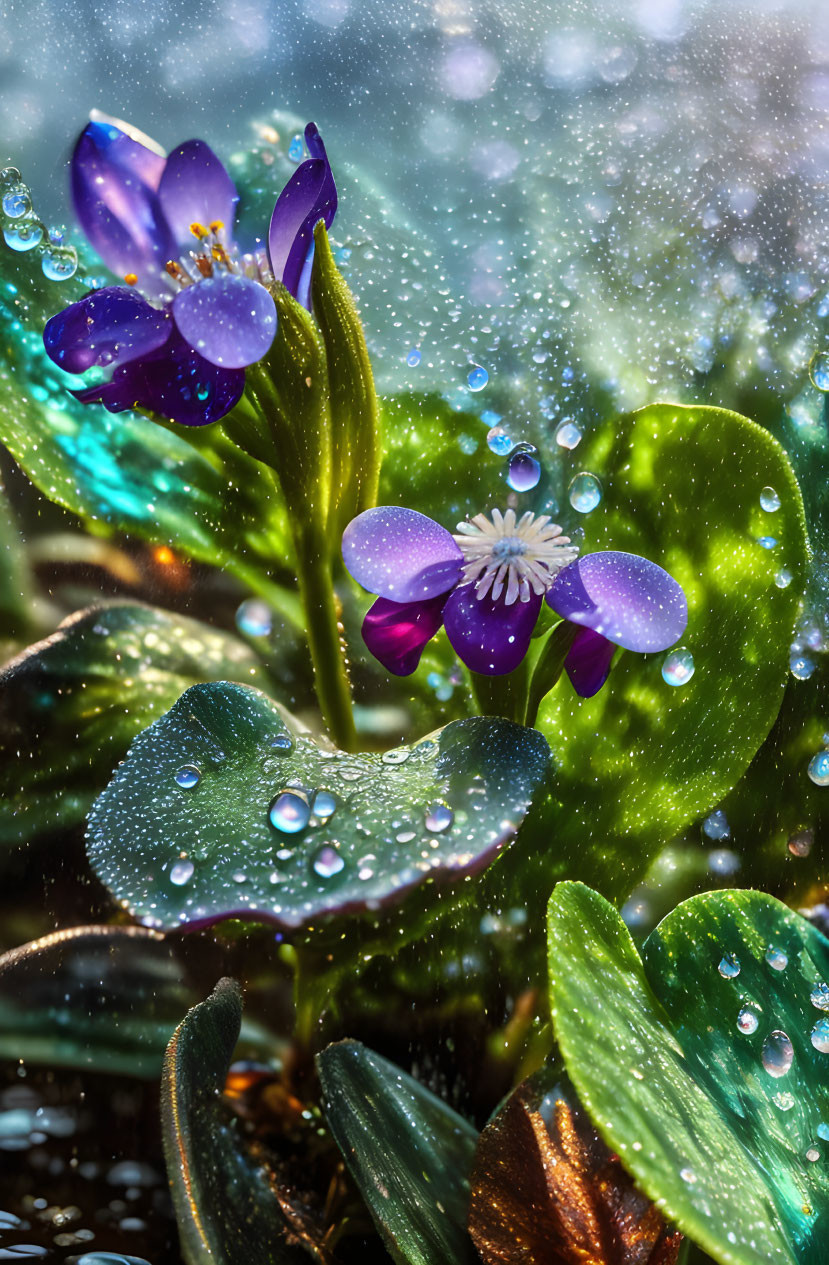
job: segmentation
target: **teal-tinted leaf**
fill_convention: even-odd
[[[804,920],[768,895],[750,891],[708,893],[681,904],[647,939],[642,962],[618,913],[598,895],[580,884],[564,883],[555,890],[549,906],[549,957],[554,1028],[570,1074],[599,1130],[643,1188],[682,1229],[723,1265],[766,1265],[770,1262],[824,1263],[829,1221],[829,1194],[823,1133],[829,1134],[829,1080],[827,1076],[829,1037],[820,984],[829,985],[829,942]]]
[[[481,717],[453,723],[426,740],[385,753],[349,755],[318,744],[270,700],[256,690],[224,683],[193,686],[165,716],[139,737],[89,817],[89,852],[94,868],[116,897],[150,925],[167,928],[204,924],[230,917],[270,920],[291,931],[331,914],[377,909],[430,880],[463,877],[487,865],[516,830],[548,768],[548,747],[540,734],[495,718]]]
[[[740,416],[717,409],[655,405],[623,418],[577,450],[582,467],[599,474],[605,491],[600,506],[584,518],[584,552],[611,548],[639,553],[664,566],[684,586],[689,602],[689,624],[681,644],[692,653],[696,672],[687,684],[674,688],[662,678],[663,656],[622,655],[606,686],[592,700],[579,700],[565,681],[542,703],[537,723],[553,747],[561,803],[555,817],[559,855],[588,857],[590,869],[581,870],[602,886],[628,887],[656,847],[722,799],[746,768],[777,716],[788,669],[789,646],[806,575],[805,523],[799,490],[783,448],[765,431]],[[779,493],[780,509],[771,515],[761,508],[760,493],[769,484]],[[786,588],[775,581],[782,567],[792,576]],[[758,538],[770,536],[778,543],[765,549]]]
[[[42,833],[81,822],[134,736],[167,709],[195,680],[235,678],[258,683],[263,675],[253,651],[237,639],[188,619],[142,605],[121,603],[89,609],[67,619],[51,637],[28,648],[0,673],[0,844],[23,843]]]
[[[184,1260],[190,1265],[305,1265],[310,1258],[300,1248],[289,1245],[278,1198],[267,1182],[262,1165],[249,1156],[243,1139],[220,1097],[240,1031],[242,1009],[239,985],[224,978],[209,997],[189,1012],[172,1037],[166,1054],[162,1087],[162,1117],[165,1155]]]
[[[400,1069],[355,1041],[344,1041],[329,1047],[316,1057],[327,1121],[389,1251],[397,1265],[455,1265],[472,1260],[472,1248],[466,1229],[470,1178],[478,1132],[441,1100]]]

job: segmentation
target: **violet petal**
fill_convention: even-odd
[[[665,570],[647,559],[625,552],[607,551],[585,555],[564,568],[558,575],[546,596],[547,602],[554,611],[570,621],[599,633],[624,648],[643,653],[665,650],[679,639],[687,624],[687,602],[682,588]]]
[[[532,593],[528,602],[517,601],[508,607],[501,598],[494,600],[488,596],[478,601],[474,583],[457,588],[449,597],[444,608],[444,622],[448,638],[459,657],[471,670],[484,675],[500,675],[513,671],[526,655],[541,605],[542,596]]]
[[[397,506],[385,506],[367,510],[351,521],[343,535],[342,550],[345,564],[354,579],[369,591],[395,602],[402,603],[421,601],[446,592],[459,581],[463,565],[463,554],[448,531],[430,518],[416,511]]]
[[[218,366],[226,368],[242,368],[261,359],[269,350],[276,332],[277,320],[274,300],[264,286],[249,278],[229,273],[219,273],[180,290],[173,302],[173,315],[179,332],[205,359]]]
[[[134,290],[123,287],[106,287],[92,292],[79,301],[62,310],[47,322],[43,336],[45,349],[52,360],[68,373],[81,373],[95,365],[99,366],[123,363],[146,355],[163,345],[170,335],[171,323],[169,315],[155,308]]]
[[[295,297],[300,297],[300,284],[304,267],[313,243],[313,229],[321,218],[329,228],[333,221],[337,206],[337,190],[322,140],[314,124],[309,123],[305,131],[306,142],[313,157],[301,164],[281,192],[274,208],[269,230],[268,245],[271,267],[275,277],[282,282]]]
[[[611,662],[616,649],[615,645],[608,639],[588,628],[579,628],[566,658],[564,667],[575,690],[583,698],[590,698],[599,691],[606,681],[610,671]]]
[[[410,675],[418,666],[424,647],[440,628],[445,598],[443,594],[422,602],[398,603],[381,597],[376,600],[366,615],[362,628],[363,639],[370,652],[388,671],[400,676]]]
[[[190,228],[195,222],[207,227],[212,222],[220,221],[225,229],[227,243],[231,239],[236,207],[239,197],[234,184],[220,160],[204,141],[190,140],[180,145],[169,154],[158,190],[159,201],[172,233],[182,248],[193,247],[195,240]]]
[[[100,402],[112,413],[137,407],[144,408],[184,425],[198,426],[217,421],[233,408],[243,394],[245,377],[244,370],[219,368],[198,355],[173,328],[167,345],[145,358],[119,366],[114,372],[112,381],[72,393],[84,403]]]

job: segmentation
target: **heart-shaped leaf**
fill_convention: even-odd
[[[642,1189],[721,1265],[768,1265],[777,1262],[824,1265],[829,1219],[829,1179],[826,1168],[829,1134],[829,940],[771,896],[752,891],[705,893],[682,904],[650,934],[641,960],[619,915],[602,897],[578,883],[558,885],[549,905],[549,955],[553,1017],[558,1041],[577,1091],[607,1143],[618,1152]]]
[[[330,1046],[316,1057],[327,1121],[387,1248],[397,1265],[435,1265],[445,1262],[457,1265],[472,1259],[471,1244],[465,1228],[469,1197],[469,1177],[474,1157],[477,1131],[446,1104],[395,1065],[350,1039]]]
[[[496,718],[480,717],[454,723],[412,746],[376,754],[348,755],[318,743],[292,723],[278,705],[254,689],[221,683],[195,686],[137,740],[89,817],[89,854],[96,872],[120,901],[147,924],[165,928],[202,925],[231,917],[271,921],[290,931],[335,913],[374,911],[430,880],[465,877],[487,865],[515,832],[548,768],[548,744],[538,733]]]
[[[42,833],[81,822],[132,738],[171,705],[194,680],[235,678],[258,683],[264,676],[252,651],[239,640],[186,618],[137,604],[122,603],[88,609],[67,619],[51,637],[28,648],[0,673],[0,844],[23,843]]]

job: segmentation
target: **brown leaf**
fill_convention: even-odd
[[[602,1142],[583,1110],[565,1099],[558,1090],[547,1098],[541,1115],[542,1096],[525,1081],[481,1134],[471,1181],[470,1234],[485,1265],[674,1265],[683,1236],[669,1229],[656,1207],[638,1191],[619,1161]]]

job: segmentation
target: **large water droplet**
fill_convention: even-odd
[[[813,987],[810,994],[811,1004],[817,1009],[823,1011],[829,1011],[829,985],[823,981],[817,981]]]
[[[695,667],[693,657],[690,651],[680,647],[666,655],[662,665],[662,675],[665,682],[669,685],[676,687],[682,686],[688,683],[694,675]]]
[[[718,966],[718,971],[723,978],[731,979],[735,978],[740,974],[741,966],[738,958],[733,953],[725,953],[721,959]]]
[[[13,185],[4,192],[2,199],[2,210],[4,215],[11,219],[19,219],[29,214],[32,209],[32,204],[30,192],[26,185],[21,182]]]
[[[792,856],[801,858],[806,857],[810,854],[814,840],[814,831],[810,828],[805,828],[790,837],[787,843],[787,849]]]
[[[179,768],[176,772],[174,776],[176,782],[182,789],[191,789],[197,786],[201,778],[200,770],[194,765],[188,764]]]
[[[188,859],[182,859],[175,862],[171,868],[169,874],[169,878],[171,883],[177,886],[182,886],[189,882],[193,875],[194,871],[194,865],[192,861]]]
[[[763,510],[770,513],[777,512],[780,508],[781,502],[778,494],[774,488],[767,486],[762,489],[760,496],[760,503]]]
[[[25,217],[3,227],[3,236],[6,243],[11,249],[21,252],[29,251],[39,245],[43,237],[43,227],[36,219]]]
[[[759,1023],[759,1018],[756,1012],[750,1006],[744,1006],[739,1012],[737,1019],[737,1026],[740,1032],[748,1035],[753,1034],[757,1030]]]
[[[829,1019],[825,1018],[821,1018],[814,1026],[810,1035],[811,1043],[815,1049],[822,1053],[829,1053]]]
[[[440,833],[450,828],[454,821],[454,812],[447,806],[440,803],[435,803],[428,809],[425,819],[425,827],[431,833]]]
[[[293,746],[293,742],[289,735],[285,734],[277,734],[271,741],[270,746],[276,751],[280,753],[286,753],[292,750]]]
[[[503,426],[493,426],[487,434],[487,444],[491,451],[497,455],[502,456],[507,456],[512,450],[514,446],[513,440]]]
[[[791,673],[796,679],[803,680],[808,680],[813,674],[815,670],[815,663],[811,658],[804,654],[799,650],[793,649],[790,653],[789,665]]]
[[[422,356],[420,351],[416,348],[411,348],[406,357],[406,362],[409,367],[416,367],[420,364]]]
[[[487,384],[489,379],[489,375],[486,369],[479,365],[472,365],[467,376],[467,384],[471,392],[480,392]]]
[[[555,440],[559,446],[568,450],[572,450],[576,448],[582,439],[582,432],[576,423],[570,419],[565,419],[558,427],[555,433]]]
[[[702,822],[702,828],[705,835],[712,840],[719,841],[730,837],[730,828],[725,813],[721,810],[715,810]]]
[[[331,845],[325,845],[318,853],[313,862],[313,868],[316,874],[323,878],[330,878],[341,872],[344,868],[345,862],[338,852]]]
[[[829,785],[829,751],[822,751],[814,756],[810,760],[807,771],[809,777],[813,783],[819,786],[824,786]]]
[[[311,809],[307,796],[301,791],[290,789],[285,789],[278,794],[271,803],[269,810],[269,820],[274,827],[283,833],[290,834],[296,833],[304,829],[308,824],[311,813]]]
[[[792,578],[791,572],[787,568],[782,568],[776,573],[774,581],[776,586],[780,589],[786,589],[791,584]]]
[[[829,392],[829,353],[822,350],[813,355],[809,368],[809,375],[814,386],[821,392]]]
[[[568,491],[569,501],[573,509],[580,513],[585,514],[592,512],[600,503],[602,498],[602,489],[601,484],[597,477],[591,473],[582,471],[571,480]]]
[[[821,1159],[821,1153],[819,1149],[815,1147],[809,1147],[805,1153],[805,1157],[808,1161],[814,1163]]]
[[[71,278],[77,270],[77,253],[73,247],[54,246],[45,250],[41,259],[41,267],[44,275],[49,279],[55,281],[61,281]]]
[[[784,971],[788,965],[788,956],[785,951],[775,946],[770,946],[767,950],[765,956],[765,960],[770,967],[777,971]]]
[[[506,482],[515,492],[526,492],[537,486],[540,480],[541,470],[540,464],[533,454],[536,450],[526,447],[517,451],[510,457]]]
[[[794,1054],[792,1043],[787,1034],[781,1030],[774,1030],[766,1038],[763,1044],[761,1057],[764,1070],[772,1077],[779,1078],[787,1074],[792,1065]]]
[[[265,637],[270,635],[273,625],[272,611],[264,601],[254,598],[242,602],[236,612],[235,621],[240,632],[250,636]]]
[[[384,763],[391,765],[396,765],[404,763],[408,760],[410,753],[408,749],[404,748],[398,748],[385,751],[381,758]]]
[[[321,820],[328,820],[333,814],[337,807],[337,799],[331,792],[320,789],[315,792],[312,805],[314,815]]]

